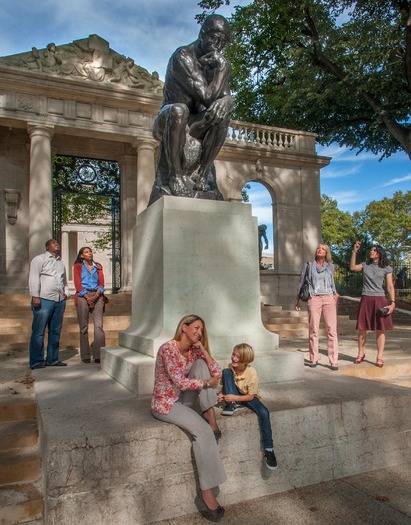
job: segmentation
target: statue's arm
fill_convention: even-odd
[[[230,95],[229,84],[230,69],[229,64],[221,54],[217,53],[208,54],[198,61],[194,54],[185,49],[181,49],[176,53],[172,62],[173,75],[184,88],[198,101],[207,108],[216,100]],[[210,66],[213,70],[213,79],[209,82],[207,81],[205,72]]]

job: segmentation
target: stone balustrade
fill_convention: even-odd
[[[260,146],[277,149],[299,151],[299,136],[305,132],[289,130],[256,124],[237,121],[231,121],[227,136],[227,140],[229,143],[253,147]]]

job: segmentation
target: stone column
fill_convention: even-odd
[[[137,215],[144,211],[147,207],[152,188],[155,178],[155,150],[157,143],[154,139],[150,139],[137,139],[135,145],[137,149]]]
[[[131,291],[132,277],[132,262],[133,240],[133,229],[135,225],[136,213],[136,156],[124,155],[120,158],[120,181],[121,203],[121,286],[120,293]]]
[[[65,265],[67,274],[67,279],[70,279],[70,273],[69,268],[70,270],[69,259],[70,255],[69,248],[69,232],[67,231],[62,231],[62,235],[60,251],[61,257]]]
[[[30,171],[29,194],[29,259],[45,251],[45,242],[52,237],[52,176],[51,153],[51,142],[54,131],[54,127],[45,125],[36,125],[28,124],[28,132],[30,136]]]

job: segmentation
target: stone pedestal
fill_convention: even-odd
[[[234,345],[245,341],[254,347],[256,358],[255,365],[263,383],[299,379],[303,371],[303,357],[278,350],[278,336],[266,330],[261,322],[257,221],[251,214],[251,205],[177,197],[162,197],[139,215],[134,232],[133,267],[132,323],[127,330],[119,333],[119,347],[104,349],[102,357],[102,368],[112,377],[137,394],[148,394],[152,392],[154,359],[160,345],[173,337],[178,322],[186,313],[195,313],[205,320],[213,356],[224,366],[228,361]]]

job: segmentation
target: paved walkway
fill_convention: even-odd
[[[340,374],[358,377],[403,386],[411,387],[411,315],[410,318],[410,325],[400,327],[386,334],[386,342],[384,356],[384,367],[379,369],[376,365],[376,357],[377,353],[374,333],[369,333],[366,348],[366,357],[363,363],[359,365],[353,364],[358,354],[357,333],[339,336],[339,368],[337,372],[329,370],[325,336],[320,339],[320,356],[318,368],[310,369],[313,373],[323,372],[330,374]],[[291,340],[285,340],[280,343],[280,349],[304,353],[306,365],[309,363],[308,338]]]
[[[240,504],[227,506],[225,519],[221,522],[227,525],[350,525],[354,524],[379,525],[411,525],[411,464],[405,464],[314,485],[260,498]],[[353,365],[357,352],[356,334],[340,337],[339,344],[340,351],[339,370],[335,372],[329,370],[324,338],[320,340],[321,357],[319,366],[315,369],[307,368],[307,373],[321,380],[325,379],[329,380],[334,374],[355,375],[366,379],[380,381],[404,387],[411,387],[411,327],[401,327],[388,334],[384,359],[385,365],[382,369],[375,367],[375,339],[371,337],[367,346],[367,358],[362,365]],[[27,354],[11,351],[8,355],[0,355],[0,397],[34,396],[32,377],[27,367]],[[87,375],[87,367],[81,364],[78,354],[73,348],[61,351],[61,358],[69,363],[68,369],[74,367],[79,375],[83,369]],[[192,525],[208,523],[201,515],[197,513],[192,515],[164,521],[158,523],[170,525]],[[308,343],[306,339],[281,342],[281,349],[298,352],[308,353]],[[45,525],[39,520],[30,525]]]
[[[260,498],[227,507],[225,516],[221,523],[225,525],[409,525],[411,521],[411,464],[408,464],[322,483]],[[193,514],[188,516],[157,522],[157,525],[202,525],[209,522],[199,514]]]

